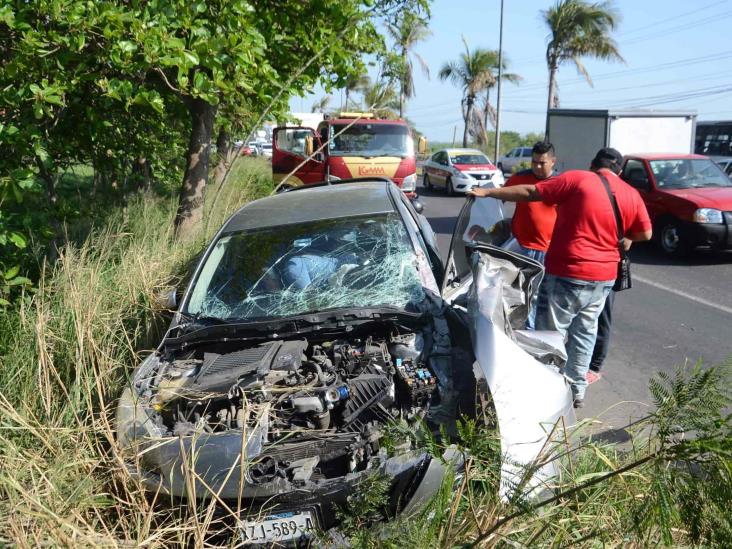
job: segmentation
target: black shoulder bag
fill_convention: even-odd
[[[620,255],[615,283],[612,289],[616,292],[632,288],[632,283],[630,269],[630,260],[626,251],[623,245],[624,235],[622,222],[616,200],[610,189],[609,184],[605,176],[598,172],[597,174],[600,178],[611,202],[615,216],[618,234],[618,247]]]

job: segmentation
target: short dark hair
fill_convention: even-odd
[[[608,169],[614,173],[620,173],[624,159],[621,153],[615,149],[610,147],[606,147],[599,150],[591,162],[591,169],[598,170],[603,168]]]
[[[547,141],[539,141],[534,144],[532,148],[532,155],[536,154],[537,155],[549,154],[551,157],[555,157],[555,150],[554,145]]]

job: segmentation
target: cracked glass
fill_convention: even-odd
[[[417,266],[417,258],[403,223],[396,214],[323,220],[295,225],[286,225],[225,235],[216,242],[199,275],[184,314],[226,320],[241,320],[282,317],[335,308],[390,306],[413,310],[425,297]]]

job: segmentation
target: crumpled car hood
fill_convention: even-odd
[[[554,439],[561,435],[562,429],[575,423],[570,386],[557,368],[567,359],[561,336],[555,332],[535,332],[519,330],[524,324],[528,309],[526,296],[537,290],[544,269],[538,263],[508,251],[491,247],[480,247],[472,255],[473,282],[467,297],[475,357],[490,389],[498,420],[503,458],[500,493],[503,498],[515,496],[517,491],[524,496],[539,493],[556,473],[553,462],[539,467],[535,474],[527,476],[527,471],[532,471],[537,462],[549,457]]]

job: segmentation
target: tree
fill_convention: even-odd
[[[396,111],[399,107],[399,100],[398,93],[390,83],[380,80],[370,85],[363,89],[363,109],[373,113],[377,118],[394,119],[398,117]]]
[[[400,84],[399,103],[399,117],[404,118],[404,110],[405,100],[414,96],[415,92],[413,76],[413,64],[410,54],[416,58],[426,76],[429,78],[429,67],[421,56],[412,50],[417,42],[422,41],[432,33],[428,30],[426,20],[413,12],[405,11],[394,24],[386,24],[386,29],[399,51],[398,79]]]
[[[463,37],[465,51],[458,60],[445,63],[441,69],[438,76],[442,80],[449,80],[454,84],[462,88],[463,92],[461,103],[465,125],[463,139],[463,148],[468,146],[469,126],[475,123],[475,113],[474,108],[477,95],[491,85],[496,84],[493,69],[497,64],[497,55],[495,51],[479,48],[471,51]],[[477,123],[482,125],[482,121],[478,118]]]
[[[609,36],[619,23],[619,17],[610,0],[594,3],[589,3],[582,0],[558,0],[554,6],[541,12],[543,19],[550,31],[546,53],[546,58],[549,75],[547,110],[547,132],[548,130],[548,109],[559,107],[559,101],[556,80],[556,74],[561,64],[568,61],[573,63],[591,86],[593,85],[591,78],[582,62],[582,57],[592,57],[604,60],[613,60],[624,61],[618,50],[617,43]]]
[[[329,105],[332,98],[330,95],[326,95],[321,98],[312,104],[311,111],[313,113],[325,113],[327,110]]]
[[[345,93],[345,99],[344,110],[348,112],[350,95],[353,92],[358,92],[368,88],[371,84],[371,80],[368,74],[364,73],[351,73],[346,78],[344,87]]]
[[[491,50],[491,54],[495,55],[496,61],[495,65],[492,69],[493,73],[493,83],[489,83],[486,87],[486,93],[482,105],[484,127],[487,129],[489,124],[495,128],[496,124],[496,112],[490,100],[490,93],[492,88],[497,84],[498,78],[498,50]],[[506,72],[510,64],[504,52],[502,59],[502,63],[501,80],[507,82],[518,84],[523,78],[518,74]]]

